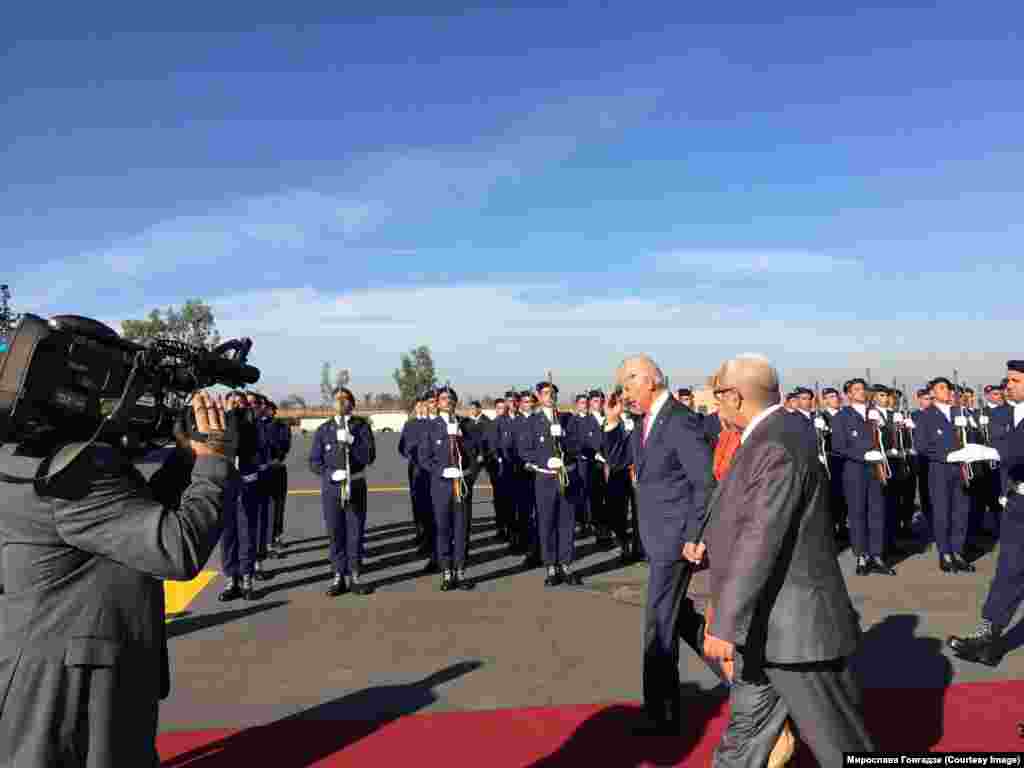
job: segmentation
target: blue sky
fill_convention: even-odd
[[[625,353],[652,352],[676,383],[695,383],[732,353],[761,350],[777,361],[787,384],[836,380],[870,366],[878,378],[916,381],[957,368],[974,383],[998,379],[1006,358],[1021,356],[1012,333],[1022,276],[1024,145],[1022,20],[1019,3],[865,4],[833,13],[809,2],[691,9],[685,4],[573,3],[559,7],[437,4],[432,15],[384,3],[385,15],[341,15],[325,6],[264,10],[228,3],[157,10],[111,4],[70,12],[13,11],[0,31],[0,151],[5,183],[0,192],[0,272],[21,311],[89,314],[112,324],[197,295],[213,303],[222,333],[251,335],[268,392],[316,394],[321,361],[351,368],[357,391],[387,391],[401,352],[422,342],[431,345],[441,374],[467,393],[531,385],[549,368],[569,389],[606,382]]]

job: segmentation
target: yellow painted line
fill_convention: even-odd
[[[371,493],[380,493],[409,492],[408,486],[376,486],[366,489]],[[321,491],[318,489],[296,489],[288,491],[288,495],[304,496],[307,495],[320,495]],[[491,486],[487,485],[475,485],[474,490],[493,490]]]
[[[165,609],[168,618],[173,618],[175,614],[183,612],[196,596],[219,574],[215,571],[203,571],[195,578],[188,581],[164,581],[165,603]]]

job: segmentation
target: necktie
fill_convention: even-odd
[[[646,413],[642,421],[641,428],[641,448],[645,447],[647,436],[647,424],[649,416],[649,413]]]

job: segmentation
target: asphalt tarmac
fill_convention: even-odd
[[[647,567],[618,565],[618,550],[597,552],[592,538],[577,542],[578,568],[584,578],[583,587],[544,588],[542,568],[521,573],[518,562],[494,536],[492,503],[485,472],[477,485],[469,574],[478,584],[472,592],[439,593],[437,575],[421,575],[425,560],[415,556],[405,462],[397,455],[397,434],[377,433],[377,462],[370,468],[366,574],[374,589],[373,595],[330,598],[323,595],[331,577],[317,479],[306,466],[311,438],[296,435],[288,462],[290,491],[285,526],[288,557],[268,562],[274,578],[262,584],[258,600],[219,603],[216,596],[224,584],[219,574],[169,626],[173,692],[161,707],[161,731],[263,725],[291,715],[367,720],[417,712],[590,704],[641,699],[641,630]],[[897,576],[855,576],[849,550],[839,557],[866,634],[855,663],[865,686],[876,688],[941,688],[951,683],[1024,678],[1024,625],[1010,631],[1010,652],[996,669],[959,661],[944,648],[947,634],[973,629],[995,568],[996,550],[978,559],[976,574],[941,574],[933,546],[897,564]],[[687,692],[720,690],[716,676],[684,645],[680,669]],[[706,574],[698,574],[690,591],[699,604],[706,598]],[[219,547],[206,569],[219,569]]]

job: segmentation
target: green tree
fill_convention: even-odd
[[[400,398],[404,407],[409,408],[414,401],[417,395],[427,389],[437,385],[435,368],[429,346],[423,345],[401,356],[401,368],[394,370],[394,379],[398,387]]]
[[[210,349],[216,347],[221,341],[220,335],[217,329],[213,309],[201,299],[189,299],[180,310],[172,306],[164,312],[153,309],[145,320],[122,320],[122,333],[125,338],[141,343],[160,337]]]

